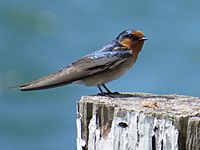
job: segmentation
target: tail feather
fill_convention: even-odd
[[[52,74],[51,74],[47,76],[34,81],[30,82],[17,86],[18,87],[19,87],[21,91],[27,91],[40,90],[45,89],[52,88],[65,85],[74,82],[74,79],[73,78],[69,78],[69,77],[63,70],[56,73]]]
[[[72,83],[73,82],[67,82],[65,83],[61,83],[46,85],[39,85],[39,83],[37,84],[28,84],[20,85],[19,87],[21,91],[28,91],[41,90],[46,89],[53,88],[61,86]]]

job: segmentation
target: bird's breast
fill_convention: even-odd
[[[102,85],[101,84],[109,82],[118,78],[124,74],[125,73],[132,67],[135,62],[137,58],[137,56],[133,55],[134,56],[130,58],[126,61],[112,69],[109,69],[100,73],[90,76],[77,82],[78,83],[80,83],[90,86]]]

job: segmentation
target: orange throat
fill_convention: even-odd
[[[134,42],[131,40],[127,38],[124,39],[119,43],[133,51],[135,53],[139,53],[141,50],[144,43],[144,41],[140,41]]]

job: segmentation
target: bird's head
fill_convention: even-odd
[[[122,45],[130,49],[134,52],[140,52],[140,50],[141,50],[145,40],[147,40],[147,38],[145,38],[145,36],[143,32],[135,29],[131,30],[126,30],[119,34],[117,38],[116,37],[117,42],[118,42]]]

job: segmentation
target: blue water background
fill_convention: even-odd
[[[75,123],[76,115],[76,103],[81,96],[94,94],[98,92],[97,88],[93,87],[85,87],[81,85],[71,85],[60,88],[49,90],[33,92],[21,92],[17,90],[8,90],[7,87],[36,79],[53,72],[65,66],[72,61],[92,51],[100,48],[113,39],[122,31],[126,29],[135,28],[139,29],[145,32],[146,37],[149,39],[145,44],[137,62],[134,67],[125,75],[121,78],[108,84],[108,87],[114,91],[143,92],[147,92],[159,94],[180,94],[185,95],[200,96],[200,20],[199,16],[200,12],[200,1],[194,0],[188,1],[184,0],[154,1],[138,1],[128,0],[124,1],[106,0],[97,1],[91,0],[87,0],[81,1],[73,0],[18,0],[14,1],[8,0],[1,0],[0,3],[0,150],[72,150],[76,149],[76,127]]]

